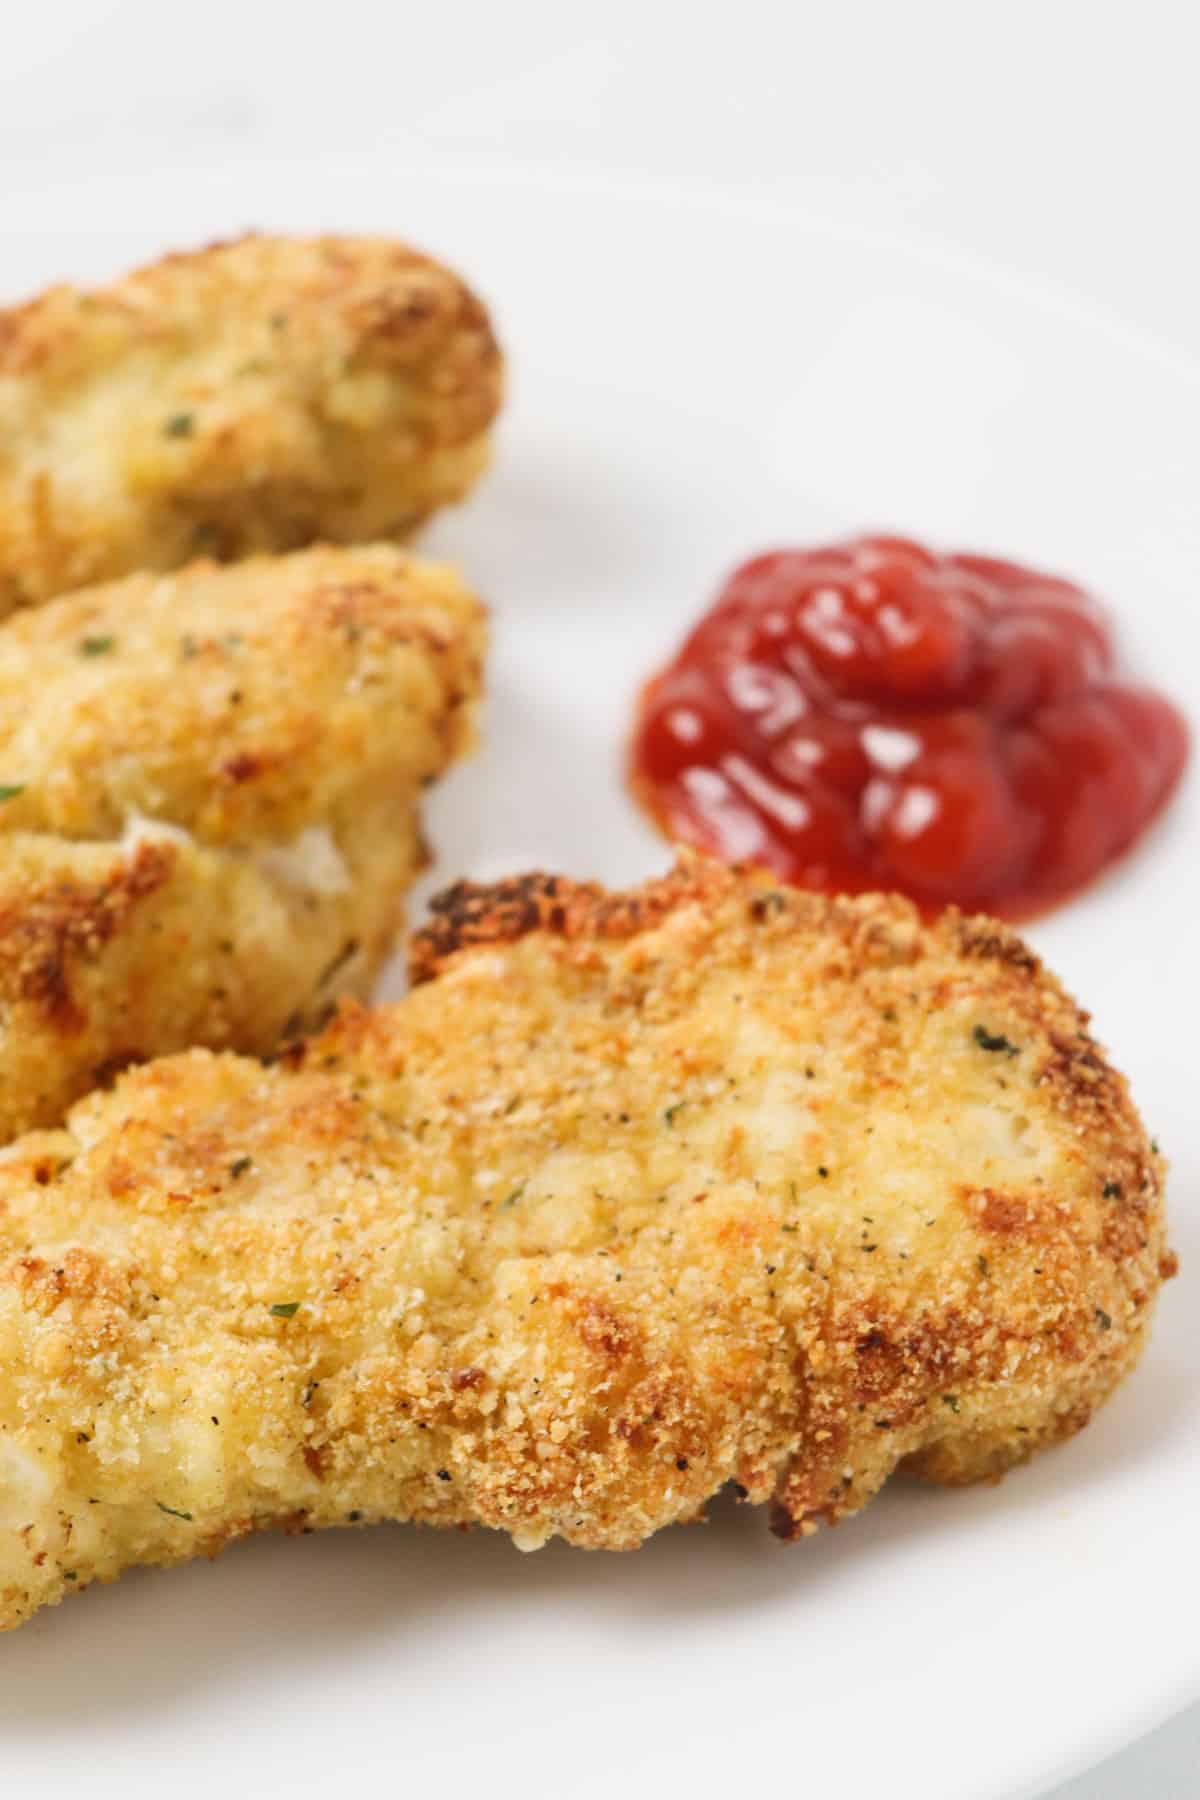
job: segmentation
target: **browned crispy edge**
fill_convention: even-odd
[[[799,925],[857,931],[892,928],[914,943],[921,931],[918,910],[901,895],[876,893],[845,897],[787,888],[762,870],[726,867],[685,849],[669,872],[627,891],[609,891],[599,884],[536,871],[490,884],[459,881],[431,898],[429,920],[409,944],[409,971],[414,985],[433,979],[451,958],[468,948],[509,943],[539,931],[567,939],[628,939],[656,927],[672,912],[691,903],[711,903],[749,884],[752,910],[762,915],[777,903],[772,896],[786,891]],[[1018,935],[1003,923],[985,915],[965,917],[951,907],[928,929],[964,957],[1001,961],[1032,976],[1042,973],[1039,959]]]
[[[160,272],[173,273],[244,245],[289,236],[294,243],[387,243],[396,268],[406,272],[429,271],[452,282],[457,294],[461,324],[479,330],[484,337],[486,367],[493,377],[486,414],[478,429],[486,429],[498,413],[501,396],[502,355],[486,305],[460,274],[433,254],[397,239],[377,238],[368,233],[321,232],[289,234],[254,227],[181,250],[173,250],[139,264],[111,280],[87,287],[60,280],[32,295],[0,307],[0,372],[21,377],[47,361],[55,346],[55,339],[38,330],[48,305],[65,294],[123,299],[129,289],[152,288]],[[380,308],[377,316],[361,321],[368,334],[397,344],[405,335],[419,330],[427,321],[428,305],[411,299],[398,309]]]
[[[610,893],[596,883],[536,872],[488,885],[459,880],[430,901],[431,919],[410,943],[410,975],[414,984],[432,979],[452,956],[463,950],[484,945],[510,943],[539,930],[571,939],[594,937],[614,939],[630,937],[657,924],[676,907],[709,891],[715,895],[725,884],[715,879],[710,886],[683,864],[668,875],[626,893]]]
[[[141,844],[130,862],[124,863],[99,882],[82,882],[65,873],[42,886],[32,884],[0,903],[0,1001],[23,1001],[35,1006],[45,1024],[68,1036],[81,1030],[86,1018],[71,988],[70,971],[74,959],[94,956],[122,927],[141,902],[156,893],[170,877],[178,852],[169,844]]]

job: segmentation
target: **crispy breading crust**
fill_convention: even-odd
[[[95,292],[62,285],[0,315],[0,615],[70,589],[142,569],[169,570],[202,553],[229,560],[257,551],[289,550],[321,539],[345,543],[408,535],[433,509],[464,496],[487,462],[489,428],[501,401],[502,362],[484,307],[451,271],[402,244],[375,238],[250,236],[161,260]]]
[[[138,576],[62,598],[0,627],[0,955],[0,1137],[61,1119],[68,1104],[123,1064],[197,1043],[266,1054],[284,1034],[321,1021],[340,992],[363,993],[391,948],[401,921],[401,895],[426,859],[418,820],[419,790],[471,744],[484,638],[484,611],[453,571],[385,546],[251,559],[229,570],[201,562],[173,576]]]
[[[723,1483],[775,1505],[778,1530],[790,1538],[857,1511],[897,1466],[953,1483],[992,1476],[1079,1428],[1137,1359],[1159,1282],[1174,1270],[1164,1237],[1161,1163],[1078,1009],[1005,927],[949,914],[927,929],[906,902],[878,896],[827,900],[687,859],[670,877],[624,896],[538,876],[489,890],[453,889],[414,956],[423,985],[391,1009],[345,1011],[330,1029],[273,1067],[197,1052],[144,1067],[76,1108],[66,1128],[11,1147],[0,1179],[0,1623],[140,1562],[176,1562],[270,1524],[296,1529],[390,1518],[502,1527],[528,1548],[556,1533],[583,1547],[631,1548],[663,1524],[695,1518]]]

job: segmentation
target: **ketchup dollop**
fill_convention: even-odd
[[[1171,794],[1185,765],[1189,735],[1180,713],[1161,695],[1116,677],[1110,629],[1097,602],[1065,579],[972,553],[941,555],[897,537],[871,536],[826,547],[765,553],[740,566],[669,665],[648,682],[640,701],[630,767],[634,793],[668,835],[734,862],[762,865],[793,884],[829,890],[900,889],[929,911],[949,902],[1014,918],[1026,918],[1078,891],[1133,844]]]

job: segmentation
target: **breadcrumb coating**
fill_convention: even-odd
[[[489,428],[501,402],[502,361],[484,307],[451,271],[402,244],[375,238],[325,236],[311,239],[256,235],[163,259],[94,292],[61,285],[0,314],[0,615],[71,589],[144,569],[168,571],[202,554],[228,561],[254,552],[291,550],[318,540],[345,543],[408,536],[434,509],[464,497],[487,462]]]
[[[421,984],[397,1006],[353,1009],[275,1066],[197,1051],[147,1066],[76,1107],[65,1129],[21,1139],[0,1169],[0,1624],[135,1564],[178,1562],[270,1525],[295,1530],[393,1518],[501,1528],[530,1548],[557,1534],[580,1546],[628,1549],[665,1524],[695,1518],[724,1483],[774,1507],[787,1538],[854,1514],[899,1466],[948,1483],[991,1477],[1080,1428],[1138,1357],[1159,1282],[1172,1271],[1161,1207],[1162,1164],[1078,1008],[1006,927],[950,913],[930,928],[897,898],[827,899],[688,860],[666,879],[623,895],[545,877],[447,894],[413,961]]]
[[[386,546],[355,550],[324,548],[222,568],[204,561],[171,576],[140,575],[64,597],[0,626],[0,1138],[61,1120],[68,1104],[124,1064],[198,1043],[267,1054],[283,1036],[322,1021],[340,992],[363,993],[396,939],[403,892],[426,859],[417,813],[421,789],[471,744],[484,638],[483,609],[454,572]]]

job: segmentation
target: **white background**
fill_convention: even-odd
[[[1197,194],[1200,160],[1196,10],[1185,0],[1142,0],[1140,4],[902,0],[663,5],[492,0],[485,7],[439,0],[413,5],[337,0],[321,7],[215,0],[187,8],[149,0],[62,0],[6,13],[0,57],[0,192],[77,172],[204,162],[258,152],[412,144],[414,156],[483,156],[684,177],[703,185],[738,183],[791,198],[812,214],[951,246],[1097,305],[1200,361],[1200,264]],[[1057,1793],[1053,1800],[1190,1800],[1200,1793],[1200,1708]],[[997,1719],[997,1731],[1019,1730],[1019,1720]]]

